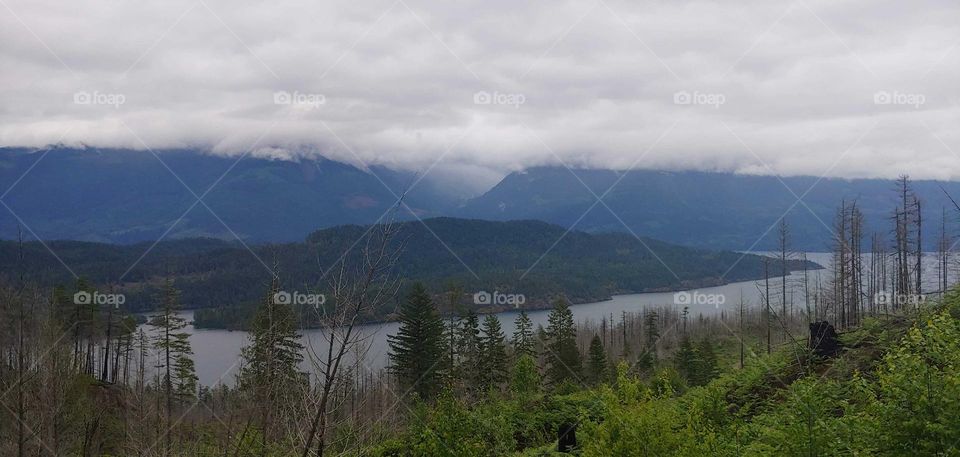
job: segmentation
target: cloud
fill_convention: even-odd
[[[304,2],[152,1],[147,2],[6,0],[0,20],[0,146],[40,146],[52,143],[137,148],[199,147],[224,155],[252,150],[279,157],[314,153],[359,165],[376,164],[413,170],[476,172],[484,177],[537,165],[566,165],[574,167],[691,169],[855,177],[892,177],[904,172],[922,178],[960,178],[960,96],[956,82],[960,64],[960,25],[955,22],[960,4],[947,0],[923,0],[907,4],[890,0],[797,0],[792,2],[646,1],[431,2],[414,0]]]

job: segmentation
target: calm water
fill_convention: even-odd
[[[239,365],[240,349],[248,343],[247,332],[221,330],[195,329],[191,326],[187,330],[192,334],[190,338],[201,384],[209,386],[220,383],[233,384]],[[617,321],[622,312],[640,312],[645,308],[666,306],[681,310],[684,305],[674,305],[674,292],[620,295],[606,301],[576,305],[571,308],[575,319],[579,322],[590,321],[597,322],[612,315]],[[723,311],[737,312],[741,296],[747,307],[756,306],[761,298],[758,286],[762,286],[762,281],[748,281],[695,290],[700,297],[722,297],[724,302],[718,305],[716,298],[709,301],[705,298],[701,298],[701,302],[688,304],[691,317],[717,314]],[[378,370],[386,365],[388,348],[387,336],[396,332],[399,324],[393,322],[365,325],[360,328],[360,334],[369,338],[369,350],[361,362],[367,370]],[[319,352],[326,348],[322,329],[304,331],[304,343]],[[804,302],[803,291],[803,271],[793,273],[790,277],[794,285],[792,300],[795,306],[802,307]],[[497,314],[508,338],[514,330],[514,321],[518,312],[510,311]],[[546,325],[549,310],[527,312],[535,326]],[[826,270],[807,271],[810,289],[814,290],[818,274],[825,285],[828,278]],[[808,253],[808,259],[827,267],[830,255],[824,253]],[[192,321],[192,311],[185,311],[183,316]],[[305,364],[304,369],[310,371]]]

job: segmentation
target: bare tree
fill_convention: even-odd
[[[363,317],[373,310],[389,302],[396,294],[399,283],[392,272],[401,248],[395,241],[400,225],[392,221],[373,226],[359,242],[364,244],[358,255],[352,256],[345,254],[325,274],[334,308],[331,312],[323,311],[323,315],[318,316],[323,330],[322,334],[326,346],[318,350],[312,344],[308,344],[307,355],[318,375],[317,385],[311,388],[310,403],[314,410],[305,439],[301,455],[307,457],[315,446],[317,456],[324,455],[328,439],[329,417],[335,406],[331,403],[336,390],[342,382],[341,372],[346,354],[351,354],[358,360],[365,356],[367,339],[372,335],[361,335],[357,327]]]

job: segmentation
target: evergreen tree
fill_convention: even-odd
[[[432,398],[439,390],[443,376],[438,368],[445,354],[444,325],[431,298],[421,283],[415,283],[407,299],[400,309],[399,315],[400,327],[396,335],[387,336],[390,350],[391,371],[405,387],[411,388],[424,399]]]
[[[595,334],[591,341],[589,348],[589,359],[588,363],[589,371],[588,375],[591,382],[595,385],[608,378],[607,361],[607,357],[600,336]]]
[[[515,330],[513,334],[513,344],[514,354],[518,356],[524,354],[533,355],[534,351],[534,344],[533,325],[529,317],[525,311],[521,311],[515,321]]]
[[[708,383],[718,375],[718,363],[716,354],[712,344],[709,340],[705,339],[698,344],[697,348],[700,364],[698,371],[698,385],[704,385]]]
[[[275,299],[280,290],[278,277],[274,277],[268,290],[251,322],[248,338],[249,344],[242,349],[241,354],[243,362],[239,375],[239,387],[250,396],[253,404],[261,408],[261,423],[264,433],[264,438],[271,433],[273,419],[281,411],[292,404],[293,396],[301,377],[298,367],[303,359],[302,351],[303,347],[299,342],[300,335],[297,330],[297,316],[290,304],[281,302]]]
[[[505,338],[499,321],[495,315],[489,314],[484,318],[479,344],[480,350],[480,362],[481,388],[485,390],[497,387],[505,381],[506,375],[507,357],[505,345]]]
[[[677,370],[690,386],[701,386],[710,382],[717,374],[717,358],[712,345],[708,340],[704,340],[695,345],[686,337],[681,342],[680,347],[674,357],[674,362]]]
[[[176,313],[180,309],[179,292],[174,286],[172,279],[167,279],[162,292],[159,305],[160,313],[152,316],[148,324],[154,329],[154,347],[163,359],[162,387],[166,400],[166,415],[167,427],[165,444],[169,450],[171,444],[172,412],[174,399],[183,401],[194,397],[196,393],[197,377],[195,373],[188,333],[181,331],[186,325],[186,320]]]
[[[548,325],[544,332],[547,366],[547,375],[551,383],[556,385],[569,380],[579,381],[581,370],[581,356],[576,344],[576,330],[572,314],[566,301],[561,299],[555,305],[548,317]]]
[[[188,339],[189,334],[185,333],[178,333],[174,335],[175,356],[173,362],[173,371],[172,376],[174,381],[173,390],[173,395],[181,402],[186,402],[195,398],[198,390],[198,377],[195,370],[195,364],[192,358],[192,349]]]
[[[652,351],[645,350],[641,353],[636,362],[636,368],[639,373],[647,374],[651,374],[656,365],[656,360],[654,355]]]
[[[693,345],[688,338],[684,337],[681,342],[677,351],[674,355],[674,363],[676,368],[679,373],[686,381],[688,385],[696,385],[698,370],[699,366],[698,355]]]
[[[540,387],[541,378],[534,359],[532,355],[528,354],[522,354],[517,358],[513,368],[511,386],[511,390],[516,396],[523,397],[536,392]]]
[[[655,350],[656,344],[660,336],[658,326],[658,314],[654,311],[648,311],[644,313],[644,331],[646,339],[645,340],[645,349],[655,355]]]
[[[464,317],[461,319],[459,331],[458,342],[459,348],[457,352],[459,356],[458,372],[462,381],[467,389],[472,391],[482,388],[481,368],[480,328],[478,315],[472,310],[468,310]]]
[[[445,355],[441,363],[441,368],[445,376],[445,384],[451,386],[459,379],[463,379],[458,365],[460,356],[459,351],[459,337],[460,321],[457,315],[462,314],[463,307],[461,300],[464,292],[460,286],[455,285],[451,285],[448,290],[447,294],[448,304],[447,312],[450,316],[445,325],[444,337],[446,350]]]

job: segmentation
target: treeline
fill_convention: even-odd
[[[406,293],[412,282],[421,281],[437,296],[454,284],[461,286],[467,295],[480,291],[523,294],[526,308],[548,308],[555,298],[563,297],[574,303],[600,301],[615,294],[695,288],[763,277],[765,267],[772,275],[787,270],[815,269],[820,267],[797,258],[765,265],[764,257],[730,252],[692,249],[624,234],[587,234],[536,221],[494,222],[445,218],[399,224],[390,246],[401,251],[394,271],[407,280],[400,293]],[[168,240],[155,244],[119,245],[66,241],[16,243],[12,241],[0,242],[0,270],[9,280],[21,275],[46,288],[75,281],[74,273],[103,291],[109,288],[126,295],[125,308],[133,312],[151,311],[166,279],[172,278],[186,309],[209,309],[196,315],[198,326],[243,329],[252,317],[259,297],[255,286],[271,283],[275,268],[283,279],[285,289],[306,292],[330,293],[325,280],[340,260],[354,261],[362,255],[360,251],[375,230],[369,226],[345,226],[314,232],[306,242],[252,246],[209,239]],[[391,318],[399,303],[396,299],[366,313],[361,319],[373,321]],[[504,310],[505,305],[476,305],[477,312]],[[313,325],[307,312],[303,316],[307,325]]]

